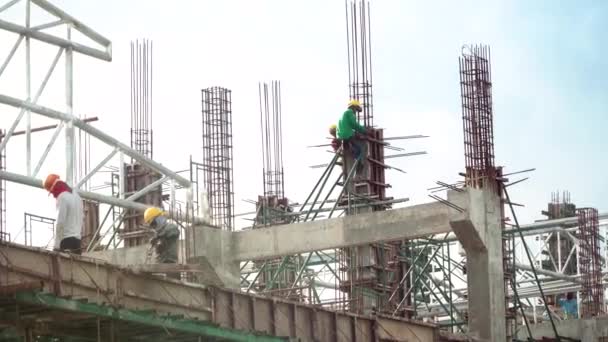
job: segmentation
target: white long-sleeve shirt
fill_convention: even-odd
[[[61,240],[70,237],[75,237],[79,239],[81,238],[81,231],[83,223],[83,208],[82,201],[78,194],[65,191],[60,194],[56,199],[57,219],[55,223],[56,227],[55,238],[55,248],[59,249]]]

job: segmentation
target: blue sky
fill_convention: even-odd
[[[437,181],[457,181],[464,166],[458,64],[462,44],[483,43],[491,45],[497,164],[505,165],[508,172],[536,167],[529,181],[512,188],[513,201],[525,204],[519,221],[528,222],[539,218],[553,190],[570,190],[574,202],[607,211],[608,182],[605,176],[604,133],[608,125],[606,90],[608,75],[603,36],[608,30],[608,3],[597,1],[560,2],[548,1],[386,1],[371,1],[375,123],[387,128],[385,136],[427,134],[429,139],[396,143],[409,151],[426,150],[429,155],[390,161],[409,172],[405,175],[389,170],[390,196],[411,198],[411,203],[429,202],[427,189]],[[142,1],[93,1],[65,0],[54,3],[113,41],[113,62],[107,63],[78,56],[75,61],[75,111],[100,116],[97,126],[127,143],[129,131],[129,42],[140,37],[154,40],[154,121],[155,159],[175,169],[187,169],[188,155],[201,156],[200,88],[219,85],[233,89],[234,166],[237,213],[253,209],[241,199],[254,199],[261,190],[261,157],[257,81],[277,79],[282,81],[286,194],[295,201],[304,199],[321,173],[307,166],[327,162],[331,155],[305,146],[325,142],[327,126],[336,121],[348,99],[344,2],[340,0],[280,1]],[[34,198],[40,205],[26,210],[53,216],[53,203],[41,191],[10,187],[10,221],[19,226],[23,210]],[[23,66],[18,63],[0,78],[0,90],[11,93],[23,89]],[[58,68],[59,79],[52,81],[41,103],[62,109],[61,64]],[[9,146],[9,170],[23,173],[23,140]],[[40,47],[33,60],[43,66],[52,59],[54,50]],[[7,53],[15,37],[3,34],[0,38],[1,55]],[[42,172],[62,172],[61,153],[56,154],[57,165],[47,163]],[[2,106],[2,125],[7,125],[15,114]],[[93,147],[91,162],[102,159],[106,150]],[[40,134],[34,147],[41,151],[50,135]],[[20,20],[18,7],[0,17]],[[42,78],[42,66],[34,77]]]

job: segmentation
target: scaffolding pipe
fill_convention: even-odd
[[[104,203],[128,209],[135,210],[139,212],[143,212],[151,206],[144,204],[123,199],[82,190],[78,189],[74,189],[82,198],[97,202]],[[43,182],[42,180],[13,173],[6,171],[0,171],[0,179],[4,179],[13,182],[38,188],[43,188]],[[194,222],[201,225],[210,226],[204,218],[195,217]],[[186,216],[182,218],[183,214],[173,211],[168,212],[175,217],[185,220]]]
[[[187,188],[191,185],[189,181],[156,161],[146,158],[128,146],[102,131],[71,115],[26,101],[0,94],[0,103],[19,108],[23,108],[30,111],[50,118],[64,121],[69,123],[72,122],[74,126],[79,128],[97,138],[103,142],[120,149],[120,151],[150,168],[156,170],[176,180],[181,185]]]

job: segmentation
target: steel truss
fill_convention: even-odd
[[[112,61],[112,44],[109,40],[46,0],[24,0],[26,7],[25,26],[0,20],[0,29],[17,34],[18,38],[0,69],[0,77],[9,64],[17,49],[25,42],[27,98],[22,99],[0,94],[0,103],[17,108],[17,116],[5,134],[0,145],[0,152],[4,152],[8,143],[22,119],[26,118],[26,173],[0,170],[0,179],[35,187],[42,188],[42,181],[37,177],[51,150],[56,149],[55,143],[63,130],[65,138],[65,181],[77,190],[82,198],[119,207],[142,211],[149,207],[135,200],[156,188],[147,187],[136,193],[127,196],[124,187],[120,187],[118,197],[109,196],[96,191],[85,191],[88,187],[86,183],[118,154],[120,161],[119,184],[125,184],[124,156],[130,157],[135,161],[156,173],[162,175],[163,182],[170,182],[175,186],[186,188],[187,210],[177,213],[174,207],[169,208],[168,212],[184,221],[205,224],[209,221],[204,217],[194,217],[192,187],[191,182],[163,165],[147,157],[108,134],[86,123],[87,120],[73,111],[73,55],[77,53],[105,61]],[[33,39],[58,48],[56,55],[37,91],[31,93],[31,55],[30,42]],[[86,174],[79,174],[77,167],[80,163],[77,153],[76,134],[91,137],[111,148],[111,152]],[[36,104],[62,56],[65,63],[65,110],[58,110]],[[57,125],[47,146],[37,162],[32,157],[31,117],[32,114],[56,120]],[[58,19],[53,22],[32,26],[30,22],[30,12],[33,4]],[[92,41],[94,47],[72,41],[72,34],[75,30]],[[49,28],[58,26],[66,27],[66,34],[63,38],[43,31]],[[19,1],[11,1],[0,9],[5,10]]]

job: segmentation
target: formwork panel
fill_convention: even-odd
[[[393,320],[379,317],[377,321],[377,326],[374,332],[377,334],[376,338],[380,341],[438,341],[438,331],[434,330],[430,330],[423,326],[411,326],[403,323],[399,320]]]
[[[253,311],[255,318],[255,323],[254,330],[263,332],[272,333],[274,324],[273,319],[272,301],[260,298],[256,298],[252,298],[253,307]]]
[[[353,320],[348,317],[349,316],[344,316],[334,315],[335,328],[337,335],[337,341],[356,341],[353,326],[354,328]]]
[[[251,300],[247,297],[238,295],[234,295],[231,308],[234,315],[234,320],[233,324],[235,329],[244,330],[253,330],[255,322],[255,318],[253,314],[253,308]]]
[[[213,302],[213,309],[214,319],[216,323],[223,327],[233,327],[233,320],[231,304],[232,298],[232,293],[218,291],[214,291]]]
[[[293,326],[294,318],[295,306],[285,303],[279,302],[275,302],[275,322],[276,324],[275,329],[275,334],[281,336],[296,336],[295,333],[294,324]]]
[[[334,313],[325,311],[315,311],[315,336],[318,340],[325,341],[336,341],[336,336],[334,320]]]
[[[313,331],[314,327],[312,311],[306,307],[298,306],[295,311],[295,318],[296,334],[297,336],[305,339],[312,340],[313,338]]]

